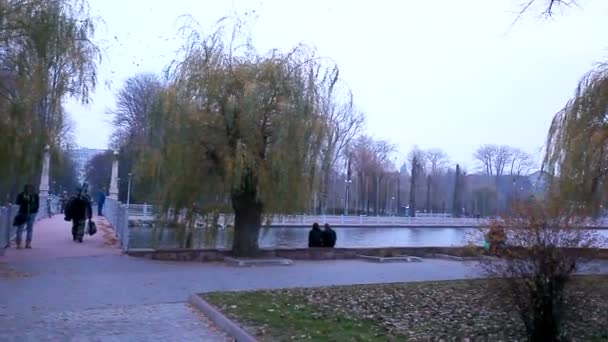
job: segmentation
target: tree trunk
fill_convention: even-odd
[[[256,257],[259,251],[258,240],[262,221],[263,205],[257,197],[257,183],[255,179],[252,175],[244,175],[242,182],[241,189],[232,193],[232,203],[235,215],[234,222],[234,236],[232,250],[232,254],[237,257]]]
[[[380,189],[380,185],[379,187],[380,181],[380,177],[376,176],[376,184],[375,188],[376,192],[375,207],[375,216],[379,216],[379,210],[380,206],[379,202],[380,198],[380,192],[379,194]]]

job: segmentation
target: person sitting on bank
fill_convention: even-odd
[[[323,247],[333,248],[335,246],[337,238],[336,232],[332,229],[331,229],[330,225],[326,223],[324,226],[324,229],[321,236],[322,242]]]
[[[308,247],[321,247],[323,246],[322,241],[322,233],[323,233],[320,228],[318,223],[314,223],[311,230],[310,229],[308,240]]]

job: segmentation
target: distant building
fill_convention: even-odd
[[[104,153],[108,150],[100,149],[95,149],[81,148],[79,149],[74,149],[70,151],[71,157],[75,164],[76,169],[78,174],[79,182],[84,182],[86,177],[86,166],[89,161],[95,156]]]

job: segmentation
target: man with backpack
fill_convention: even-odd
[[[92,209],[91,200],[87,192],[89,188],[85,182],[81,187],[78,187],[77,192],[68,202],[65,209],[65,221],[72,221],[72,232],[73,240],[82,243],[87,224],[87,220],[91,223],[92,215]]]

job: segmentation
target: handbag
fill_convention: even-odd
[[[18,213],[14,218],[13,222],[13,226],[20,226],[26,223],[27,220],[25,215],[21,213]]]
[[[97,230],[95,222],[91,221],[89,221],[88,224],[88,234],[91,236],[95,234],[96,234]]]

